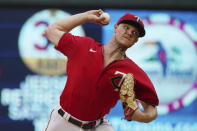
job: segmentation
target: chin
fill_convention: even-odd
[[[120,46],[121,48],[126,49],[131,47],[133,45],[126,43],[122,43]]]
[[[119,43],[119,47],[124,48],[122,49],[126,48],[125,49],[129,48],[133,45],[135,44],[130,41],[126,40],[122,40],[117,43]]]

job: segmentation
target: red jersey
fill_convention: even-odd
[[[67,82],[63,91],[60,97],[60,104],[62,108],[73,116],[81,120],[88,121],[92,121],[98,119],[108,113],[112,107],[114,107],[119,99],[119,87],[118,85],[122,78],[123,74],[132,73],[134,77],[135,81],[135,88],[136,98],[153,105],[158,105],[158,98],[152,83],[144,71],[139,67],[131,60],[127,58],[123,60],[116,60],[111,63],[104,68],[103,69],[104,59],[102,52],[103,44],[95,42],[92,38],[86,37],[73,36],[69,33],[65,33],[60,40],[58,46],[55,48],[68,57],[67,66]]]

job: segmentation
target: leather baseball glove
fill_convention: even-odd
[[[132,74],[128,73],[125,77],[125,78],[120,89],[120,99],[122,103],[124,111],[125,118],[123,118],[129,121],[131,121],[131,118],[133,114],[138,108],[138,106],[136,102],[134,88],[134,78]]]

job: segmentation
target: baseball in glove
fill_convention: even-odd
[[[138,106],[135,98],[134,85],[134,78],[132,74],[128,73],[125,77],[125,78],[120,89],[120,99],[122,103],[124,111],[125,118],[123,118],[129,121],[131,121],[131,118],[133,114],[138,108]]]

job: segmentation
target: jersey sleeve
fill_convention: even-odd
[[[75,36],[69,33],[65,33],[61,38],[59,41],[58,45],[54,48],[56,49],[62,53],[69,58],[73,56],[72,55],[76,53],[79,49],[84,49],[82,48],[88,44],[88,43],[92,43],[90,42],[94,40],[88,37],[85,37]]]
[[[129,65],[130,65],[131,72],[129,73],[132,73],[134,77],[134,84],[135,84],[134,88],[136,99],[138,99],[145,102],[150,104],[153,105],[157,106],[159,103],[159,101],[156,91],[152,82],[148,76],[136,63],[131,60]]]
[[[153,85],[151,81],[145,72],[141,69],[140,70],[139,68],[138,73],[139,74],[135,75],[135,91],[136,99],[138,99],[150,104],[158,106],[157,105],[159,104],[159,100],[157,94]]]
[[[139,79],[136,79],[135,91],[136,95],[136,99],[138,99],[153,105],[157,105],[159,104],[159,100],[157,94],[153,85],[149,78],[145,75]]]

